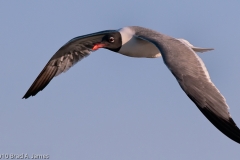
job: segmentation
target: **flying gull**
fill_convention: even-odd
[[[131,26],[129,27],[125,27],[118,30],[107,30],[90,34],[77,37],[72,39],[60,48],[52,57],[48,62],[31,86],[23,97],[26,99],[37,94],[39,91],[43,90],[54,77],[66,71],[80,60],[87,56],[92,52],[100,48],[104,48],[131,57],[135,57],[156,58],[162,56],[164,62],[175,77],[182,89],[211,123],[224,134],[235,142],[240,143],[240,130],[236,125],[229,113],[229,108],[224,97],[212,82],[208,72],[204,64],[195,52],[205,52],[211,50],[210,48],[205,48],[195,47],[186,40],[182,39],[177,39],[146,28],[135,26]]]

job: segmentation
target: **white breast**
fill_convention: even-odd
[[[124,27],[124,28],[119,29],[119,31],[122,37],[122,46],[120,50],[118,52],[124,55],[132,57],[141,57],[152,58],[156,58],[161,56],[160,52],[156,46],[150,42],[147,41],[134,36],[135,32],[129,28],[128,27]]]

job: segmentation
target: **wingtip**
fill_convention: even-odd
[[[22,99],[26,99],[30,97],[31,96],[27,96],[25,94],[22,98]]]
[[[35,80],[28,90],[22,98],[22,99],[26,99],[30,97],[30,96],[34,96],[39,92],[41,91],[46,87],[56,74],[57,70],[57,67],[55,66],[48,66],[48,64],[47,64]]]
[[[209,110],[203,108],[199,108],[200,110],[206,117],[215,127],[229,138],[236,142],[236,143],[240,144],[240,130],[232,118],[230,116],[228,119],[224,119],[220,117],[216,116],[216,114]]]
[[[26,94],[21,98],[23,99],[27,99],[31,96],[34,96],[32,95],[27,92],[28,93],[24,93]]]

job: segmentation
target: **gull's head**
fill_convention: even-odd
[[[101,42],[94,45],[93,50],[96,50],[100,48],[105,48],[115,52],[118,52],[120,49],[122,45],[122,39],[121,35],[117,30],[116,32],[112,32],[107,34],[103,37]]]

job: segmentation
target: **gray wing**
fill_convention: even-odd
[[[224,134],[236,142],[240,144],[240,131],[233,120],[228,112],[229,108],[224,97],[223,97],[219,91],[212,82],[205,66],[201,59],[198,56],[189,46],[182,42],[176,39],[159,33],[151,30],[146,29],[142,30],[142,28],[136,27],[132,27],[136,32],[135,34],[139,37],[147,40],[155,44],[158,48],[162,54],[164,62],[170,70],[177,80],[181,87],[187,95],[196,105],[209,121]]]
[[[196,53],[192,54],[198,58],[192,57],[188,57],[188,68],[182,70],[173,66],[170,67],[173,74],[175,76],[181,87],[187,95],[196,105],[199,109],[214,126],[231,139],[240,144],[240,131],[231,117],[229,113],[229,108],[227,104],[225,99],[216,87],[212,82],[204,65],[201,60],[197,57]],[[167,64],[171,63],[171,61],[168,61]]]
[[[104,31],[98,32],[95,33],[77,37],[72,39],[59,49],[52,57],[49,61],[35,80],[31,86],[23,97],[23,98],[27,99],[28,97],[36,95],[37,93],[45,88],[53,78],[54,77],[62,73],[63,72],[65,72],[71,67],[79,61],[90,54],[94,45],[95,44],[101,42],[102,38],[108,33],[116,31],[114,30],[108,30]]]

